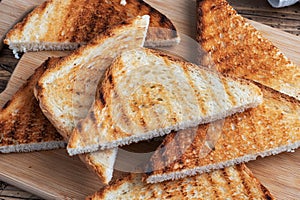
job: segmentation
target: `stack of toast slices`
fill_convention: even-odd
[[[15,52],[50,50],[75,50],[68,55],[60,58],[48,58],[36,71],[0,111],[0,149],[2,153],[48,150],[67,146],[67,151],[71,156],[77,155],[107,186],[86,199],[274,199],[272,195],[243,163],[254,159],[296,149],[300,146],[300,81],[295,74],[300,74],[300,69],[281,53],[279,49],[266,39],[228,4],[227,0],[197,0],[197,40],[201,46],[212,57],[214,70],[208,65],[199,66],[151,47],[176,45],[180,40],[175,27],[168,18],[141,0],[128,0],[124,2],[117,0],[92,0],[87,4],[81,0],[70,1],[48,0],[34,10],[8,33],[4,41]],[[143,173],[133,174],[111,183],[118,148],[163,136],[164,140],[153,153],[149,161],[140,167]]]
[[[148,46],[165,46],[174,45],[178,43],[180,39],[173,24],[168,18],[146,3],[139,0],[127,1],[125,5],[120,5],[120,1],[91,1],[87,4],[83,1],[46,1],[41,5],[36,8],[21,22],[15,25],[13,29],[8,32],[4,41],[14,52],[46,50],[72,50],[82,45],[86,46],[84,50],[78,50],[69,57],[70,62],[78,62],[78,60],[92,49],[97,52],[91,52],[90,57],[90,65],[102,65],[98,68],[90,68],[89,64],[82,60],[83,65],[91,71],[77,69],[80,75],[79,80],[92,85],[88,86],[90,91],[86,91],[83,87],[81,93],[89,92],[93,95],[96,85],[93,85],[99,79],[105,68],[121,50],[139,47],[143,46],[145,41]],[[60,136],[60,143],[67,142],[69,136],[77,120],[84,115],[85,110],[89,109],[91,102],[85,101],[85,105],[73,105],[75,98],[71,92],[72,88],[68,88],[68,91],[60,91],[70,93],[69,98],[62,101],[57,101],[61,106],[65,106],[67,100],[71,108],[68,114],[64,109],[64,116],[53,117],[58,111],[47,114],[44,108],[43,112],[48,118],[57,130],[63,137]],[[79,157],[99,176],[102,182],[107,183],[111,180],[115,158],[117,153],[117,148],[103,152],[87,154]],[[29,144],[28,140],[23,142],[17,141],[13,142],[16,144],[22,143],[23,150],[19,146],[17,151],[27,151],[53,149],[59,147],[54,145],[50,146],[45,144],[44,140],[34,145]],[[58,62],[57,67],[50,67],[55,69],[59,69],[60,65],[69,64],[66,57],[59,60],[51,57],[51,60],[42,64],[48,67],[54,66],[54,62]],[[66,33],[65,24],[51,22],[62,22],[62,15],[68,20],[72,20],[70,32]],[[4,125],[0,127],[3,131],[5,136],[12,133]],[[34,98],[30,98],[34,102],[32,110],[40,110],[38,104]],[[24,132],[25,126],[17,127],[11,124],[10,129],[17,129]],[[4,141],[13,139],[9,138],[2,139],[3,145],[3,149],[7,149],[7,145]],[[142,18],[135,20],[131,19],[143,14],[149,14],[150,18],[146,15]],[[87,76],[91,73],[96,73],[92,82],[88,82],[93,78]],[[59,98],[59,92],[55,90],[54,96]],[[10,152],[13,152],[15,147],[10,144]],[[107,49],[106,55],[101,53],[107,47],[112,50]],[[72,76],[72,74],[64,74],[63,81],[68,76]],[[32,94],[33,88],[36,83],[31,85],[30,91]],[[46,133],[53,135],[57,134],[57,131]],[[84,13],[85,21],[80,22]],[[78,82],[79,85],[72,85],[77,88],[82,84]],[[92,100],[92,98],[82,97],[86,100]],[[95,20],[87,25],[86,21]],[[42,123],[51,124],[48,120]],[[70,18],[71,14],[78,17]],[[102,12],[107,9],[112,12]],[[33,111],[28,109],[27,114]],[[54,115],[52,118],[47,115]],[[98,39],[94,39],[99,34]],[[106,41],[108,37],[111,41]],[[6,116],[2,121],[6,121]],[[89,45],[83,45],[89,42]],[[9,109],[3,109],[2,112]],[[119,52],[115,50],[119,48]],[[74,15],[74,12],[79,14]]]

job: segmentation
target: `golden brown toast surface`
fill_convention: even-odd
[[[27,81],[16,93],[8,103],[1,109],[0,122],[0,132],[1,136],[0,145],[0,151],[4,148],[8,148],[7,151],[14,151],[14,150],[8,150],[10,146],[18,146],[22,145],[22,148],[15,148],[15,151],[27,151],[39,150],[38,147],[33,146],[39,144],[42,146],[40,148],[43,149],[42,145],[47,142],[52,143],[52,148],[64,147],[63,139],[53,126],[43,114],[33,93],[33,89],[39,78],[46,69],[49,63],[55,63],[58,59],[52,59],[45,62],[42,66],[38,68],[35,72]],[[51,145],[49,145],[48,149],[51,149]],[[32,147],[28,146],[32,144]],[[45,146],[44,149],[47,149]]]
[[[294,64],[276,47],[272,43],[266,39],[251,25],[230,6],[226,0],[198,0],[198,14],[197,39],[204,49],[210,53],[214,61],[219,72],[252,80],[274,89],[283,93],[294,97],[300,100],[300,67]]]
[[[225,119],[220,137],[214,146],[207,146],[204,141],[210,125],[203,125],[199,126],[196,132],[192,132],[188,134],[177,133],[173,133],[167,137],[163,143],[154,154],[148,169],[150,177],[147,181],[151,181],[177,178],[212,170],[254,159],[258,156],[266,156],[297,148],[300,146],[300,102],[291,97],[282,94],[267,87],[261,86],[264,98],[264,102],[257,107],[248,110],[242,113],[239,113]]]
[[[91,0],[87,1],[81,0],[49,0],[42,4],[26,17],[22,22],[17,24],[7,35],[4,41],[7,45],[14,43],[22,45],[22,44],[31,43],[37,46],[41,46],[37,48],[49,48],[52,44],[52,49],[59,49],[60,46],[71,44],[85,44],[97,35],[110,27],[137,16],[147,15],[151,16],[149,30],[147,36],[145,45],[152,46],[160,46],[177,44],[179,40],[175,27],[167,17],[143,1],[141,0],[128,0],[126,5],[121,5],[119,0]],[[46,43],[48,46],[41,47]],[[74,49],[74,46],[69,47]]]
[[[232,114],[236,112],[242,112],[245,108],[254,107],[261,103],[262,99],[260,89],[255,85],[249,82],[222,76],[185,61],[173,57],[165,54],[159,51],[144,48],[140,48],[124,52],[118,57],[114,61],[107,70],[103,80],[99,85],[95,101],[86,118],[79,122],[70,139],[68,145],[68,151],[70,155],[104,149],[120,146],[169,134],[171,130],[179,130],[216,120]]]
[[[174,181],[167,181],[162,183],[152,184],[147,184],[141,181],[141,176],[133,174],[107,187],[87,198],[87,200],[110,199],[130,199],[134,200],[141,199],[191,199],[207,200],[224,199],[264,199],[269,200],[274,199],[270,192],[255,178],[250,170],[243,164],[241,165],[234,166],[208,173]]]

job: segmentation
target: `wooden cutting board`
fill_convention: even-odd
[[[88,171],[82,162],[76,157],[69,157],[64,149],[51,151],[14,154],[0,154],[0,179],[13,185],[47,199],[82,199],[102,187],[95,175]],[[300,149],[293,153],[283,153],[279,155],[259,159],[249,162],[248,166],[261,181],[271,192],[277,199],[300,199]],[[189,0],[147,0],[147,2],[171,18],[180,32],[183,40],[181,44],[169,50],[193,62],[198,54],[193,51],[197,45],[194,40],[196,32],[195,1]],[[45,59],[49,56],[59,56],[67,54],[69,52],[34,52],[24,54],[15,70],[13,75],[5,91],[0,94],[0,106],[2,106],[20,86]],[[277,46],[291,59],[300,66],[300,38],[295,36],[255,22],[250,22]],[[0,15],[0,20],[1,26],[5,21],[8,28],[14,20],[6,21],[7,15],[17,20],[18,16],[11,16],[12,9],[20,14],[43,0],[35,0],[12,1],[4,0],[1,2]],[[117,163],[119,166],[128,162],[125,157],[119,156]],[[1,11],[5,3],[5,14]],[[0,30],[0,37],[5,31]]]

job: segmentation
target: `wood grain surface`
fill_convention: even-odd
[[[77,157],[69,157],[66,153],[64,149],[59,150],[19,154],[12,154],[0,155],[0,180],[5,181],[0,186],[0,199],[39,199],[35,195],[47,199],[83,199],[86,195],[91,194],[102,186],[94,175],[86,169],[83,163],[81,163]],[[291,59],[300,66],[300,38],[296,36],[300,31],[300,15],[298,14],[299,4],[288,8],[280,9],[273,9],[266,2],[259,0],[252,1],[248,0],[239,1],[237,0],[228,1],[243,15],[253,20],[258,21],[285,31],[274,29],[256,22],[251,22],[258,29],[287,55]],[[265,186],[269,188],[272,194],[279,199],[300,199],[300,150],[293,153],[283,153],[279,155],[259,159],[248,163],[249,167]],[[50,55],[57,56],[66,54],[63,52],[48,52],[26,53],[23,55],[21,60],[14,59],[10,51],[4,45],[4,49],[0,52],[0,65],[2,64],[0,72],[0,91],[2,91],[6,85],[9,78],[12,77],[5,91],[0,95],[0,105],[4,103],[24,81],[40,63]],[[195,1],[184,0],[167,0],[163,1],[159,0],[147,0],[150,4],[169,16],[178,28],[183,37],[183,43],[173,49],[169,50],[185,57],[192,55],[192,56],[187,59],[193,61],[193,54],[191,54],[187,45],[195,36]],[[12,18],[18,19],[18,14],[11,16],[9,23],[2,17],[3,3],[5,3],[5,13],[9,14],[8,8],[16,10],[16,7],[24,11],[13,12],[16,13],[22,13],[29,7],[42,0],[8,1],[3,0],[0,4],[0,19],[1,29],[4,21],[6,27],[10,27],[12,22]],[[119,157],[118,165],[126,164],[127,160]],[[20,190],[7,184],[12,184],[17,187],[23,189]],[[5,31],[0,30],[0,35]],[[10,75],[14,71],[13,77]],[[293,35],[286,33],[291,32]]]

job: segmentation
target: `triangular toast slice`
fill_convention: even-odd
[[[259,156],[263,157],[280,153],[284,151],[290,151],[300,146],[300,102],[295,99],[267,87],[260,85],[264,98],[264,102],[259,106],[226,118],[221,127],[222,131],[219,138],[214,146],[211,146],[205,142],[206,135],[209,134],[209,124],[199,126],[196,132],[192,132],[187,134],[179,133],[173,133],[167,136],[164,141],[151,158],[147,171],[149,172],[146,179],[150,183],[159,182],[167,180],[180,178],[206,172],[213,170],[256,159]],[[190,138],[187,142],[185,138]]]
[[[61,135],[57,132],[55,128],[43,114],[33,93],[33,89],[39,78],[46,69],[48,64],[47,62],[55,63],[57,59],[48,61],[38,68],[34,73],[13,96],[11,100],[5,104],[3,108],[0,111],[0,153],[21,152],[26,152],[56,149],[65,147],[66,145]]]
[[[36,8],[21,22],[16,25],[6,36],[4,43],[8,45],[15,52],[19,52],[45,50],[71,50],[75,49],[80,45],[85,44],[97,35],[105,30],[109,27],[120,23],[136,16],[149,15],[151,18],[148,32],[145,44],[147,46],[169,46],[179,43],[179,37],[173,24],[167,17],[149,5],[141,0],[127,0],[125,5],[121,5],[120,0],[91,0],[87,1],[81,0],[48,0]]]
[[[230,6],[226,0],[198,0],[198,22],[197,29],[198,35],[197,39],[204,49],[209,52],[219,72],[252,80],[296,98],[300,101],[300,67],[294,64],[276,47],[269,41],[265,38],[250,24]]]
[[[86,45],[76,50],[72,53],[59,61],[43,74],[38,83],[35,89],[35,94],[38,99],[43,112],[67,141],[73,130],[79,120],[85,118],[94,100],[97,84],[102,77],[106,69],[115,57],[124,50],[142,47],[144,43],[149,23],[149,16],[145,16],[133,18],[121,24],[112,27],[99,35]],[[108,183],[112,177],[113,167],[117,152],[117,148],[101,151],[81,156],[81,159],[87,161],[100,177],[104,183]]]
[[[250,107],[254,107],[262,102],[262,97],[260,89],[252,83],[238,79],[220,76],[216,73],[203,69],[196,65],[167,55],[159,51],[144,48],[140,48],[124,52],[118,57],[114,61],[107,71],[103,80],[99,85],[94,104],[86,118],[79,122],[70,139],[67,148],[70,155],[95,151],[99,149],[107,149],[140,141],[150,139],[154,137],[166,135],[173,130],[178,130],[183,129],[223,118],[236,112],[241,112]]]
[[[204,200],[227,199],[261,199],[270,200],[274,198],[267,188],[263,186],[260,182],[244,164],[234,166],[208,173],[174,181],[167,181],[163,183],[152,184],[148,184],[141,181],[141,176],[138,174],[133,174],[128,176],[121,180],[117,181],[113,184],[104,188],[93,195],[85,199],[87,200],[104,200],[113,199],[117,200],[126,199],[158,199],[156,200],[165,199],[193,199]]]

